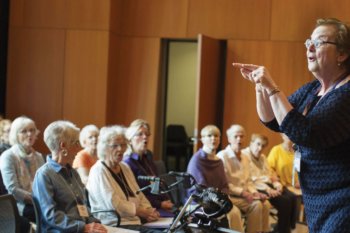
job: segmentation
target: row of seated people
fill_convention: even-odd
[[[194,154],[189,162],[187,172],[193,175],[197,182],[204,185],[217,188],[225,192],[229,195],[234,207],[228,215],[228,219],[229,227],[240,232],[244,232],[241,212],[246,216],[246,227],[245,231],[250,233],[257,232],[270,232],[269,215],[271,204],[278,210],[278,223],[274,231],[282,233],[290,233],[291,229],[295,228],[297,212],[297,196],[292,192],[280,183],[276,174],[270,167],[265,156],[262,151],[269,141],[265,136],[257,134],[252,135],[251,141],[249,147],[242,149],[242,145],[245,135],[245,131],[243,127],[239,125],[232,125],[227,131],[227,136],[229,144],[226,148],[219,152],[216,151],[220,143],[220,131],[215,125],[208,125],[201,130],[201,139],[203,146],[198,152]],[[282,166],[284,175],[289,177],[282,182],[286,184],[285,180],[290,180],[292,176],[292,167],[289,169],[282,165],[283,161],[278,152],[274,151],[274,155],[270,155],[269,159],[275,171],[281,172]],[[285,144],[291,144],[285,137]]]
[[[158,230],[142,227],[141,223],[156,220],[161,216],[157,208],[163,208],[165,212],[173,207],[167,195],[152,196],[148,199],[142,192],[137,192],[140,188],[131,168],[145,175],[156,175],[153,163],[147,163],[145,156],[152,156],[147,149],[149,130],[148,123],[142,120],[137,120],[130,125],[125,132],[125,127],[120,126],[102,127],[96,149],[99,159],[92,167],[86,183],[88,190],[91,208],[95,215],[87,208],[87,199],[85,191],[85,186],[82,182],[78,172],[71,167],[77,154],[81,149],[79,141],[79,130],[73,123],[66,121],[59,121],[51,123],[44,131],[44,140],[51,153],[47,158],[45,162],[42,155],[33,148],[39,132],[33,120],[23,116],[15,119],[12,123],[9,136],[11,147],[1,154],[0,166],[5,186],[8,192],[14,195],[21,216],[35,223],[35,214],[32,198],[39,200],[43,223],[42,228],[44,232],[107,232],[100,223],[126,228],[143,232],[158,232]],[[127,134],[132,145],[128,148]],[[128,153],[124,164],[123,160],[124,153]],[[151,203],[156,203],[154,208]]]
[[[19,117],[12,124],[10,134],[17,140],[11,141],[12,146],[11,150],[3,155],[1,161],[1,169],[5,175],[5,184],[10,193],[14,194],[22,215],[33,222],[34,212],[31,200],[31,183],[34,178],[33,195],[44,202],[41,208],[47,227],[51,228],[56,225],[58,229],[68,229],[73,231],[85,228],[79,220],[69,221],[69,216],[73,214],[84,219],[88,223],[90,218],[85,217],[78,211],[83,205],[85,198],[81,191],[84,184],[79,184],[80,178],[85,181],[90,195],[91,210],[96,213],[95,217],[102,219],[102,223],[109,225],[116,225],[117,214],[111,210],[115,210],[121,217],[121,226],[126,228],[144,231],[149,231],[149,229],[141,227],[141,221],[154,221],[160,216],[160,212],[165,215],[173,206],[167,195],[154,195],[149,190],[145,190],[145,195],[136,193],[139,188],[150,184],[146,181],[138,181],[134,178],[140,175],[153,176],[157,175],[151,154],[147,147],[150,130],[148,123],[142,120],[135,120],[124,133],[124,128],[119,126],[102,128],[98,142],[96,137],[99,133],[97,127],[91,126],[84,128],[80,134],[80,143],[86,148],[81,152],[77,153],[80,148],[78,140],[68,139],[76,135],[73,125],[60,121],[54,127],[50,125],[44,132],[44,140],[52,154],[47,159],[47,163],[39,171],[34,179],[35,172],[44,162],[40,153],[36,152],[33,147],[38,134],[35,124],[32,120],[26,117]],[[239,213],[237,214],[234,221],[230,221],[232,229],[242,231]],[[259,229],[250,226],[249,222],[255,223],[254,218],[248,218],[247,232],[259,232]],[[199,183],[215,187],[218,185],[198,179]],[[70,163],[77,169],[80,176],[77,178],[75,170],[70,169]],[[251,211],[247,208],[239,207],[249,215]],[[87,228],[98,225],[85,224]],[[57,195],[63,200],[54,200]],[[15,174],[22,174],[19,178]],[[96,154],[100,160],[97,162]],[[121,162],[125,153],[124,161]],[[246,195],[242,192],[238,194]],[[73,194],[70,198],[69,193]]]

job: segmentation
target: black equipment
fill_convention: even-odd
[[[167,175],[176,177],[176,182],[166,185],[162,178],[145,176],[139,176],[138,179],[141,180],[151,181],[151,184],[139,190],[138,192],[142,191],[148,188],[151,188],[151,193],[156,194],[160,194],[167,193],[177,188],[181,185],[187,189],[195,187],[196,192],[190,195],[183,207],[177,211],[177,214],[168,230],[168,233],[172,233],[185,228],[185,232],[191,227],[207,230],[210,232],[220,232],[235,233],[235,231],[221,227],[218,219],[226,219],[225,215],[232,209],[233,205],[227,194],[223,193],[217,189],[210,187],[209,188],[197,184],[195,179],[191,174],[182,172],[175,172],[171,171]],[[186,210],[192,202],[197,203],[196,207],[190,211]]]

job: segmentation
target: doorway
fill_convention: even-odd
[[[196,82],[197,78],[198,50],[198,45],[197,41],[169,40],[167,43],[167,68],[165,103],[165,115],[164,126],[165,132],[165,157],[164,159],[168,170],[179,171],[185,171],[186,169],[188,160],[192,152],[191,139],[194,135],[195,124]]]
[[[162,153],[162,157],[168,170],[182,171],[186,171],[188,162],[194,151],[201,147],[201,143],[199,139],[199,132],[205,125],[212,124],[222,130],[224,85],[226,52],[226,41],[212,38],[199,34],[197,40],[178,40],[162,39],[162,58],[161,73],[162,81],[161,120],[158,124],[162,125],[163,137],[160,145]],[[168,133],[169,126],[176,126],[172,133]],[[178,138],[174,136],[179,134],[183,135]],[[169,148],[169,145],[176,148]]]

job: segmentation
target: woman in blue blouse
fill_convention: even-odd
[[[350,226],[350,124],[350,72],[350,27],[337,19],[319,19],[311,36],[306,42],[308,69],[314,76],[316,80],[306,84],[288,98],[279,89],[266,68],[262,66],[234,63],[234,67],[240,68],[243,77],[256,84],[257,111],[261,120],[271,129],[285,133],[296,145],[295,168],[299,173],[300,183],[302,189],[307,221],[310,233],[349,232]]]

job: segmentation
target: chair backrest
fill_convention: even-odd
[[[18,210],[15,199],[14,199],[13,195],[7,194],[5,195],[1,195],[0,198],[0,224],[1,228],[0,231],[3,232],[12,232],[19,233],[21,232],[20,225],[20,218]]]
[[[188,137],[184,126],[182,125],[168,125],[166,131],[166,138],[167,142],[178,142],[187,143],[188,141]]]
[[[42,218],[40,206],[39,201],[34,196],[32,197],[35,214],[36,220],[36,233],[41,233],[42,231]]]

